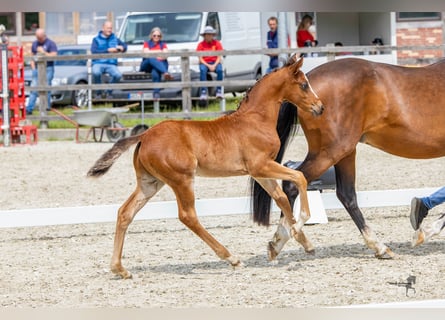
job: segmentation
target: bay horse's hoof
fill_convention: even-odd
[[[425,234],[423,230],[421,229],[417,229],[419,230],[416,230],[413,236],[412,243],[411,242],[412,247],[415,247],[420,245],[424,243],[425,241]]]
[[[396,255],[390,249],[386,247],[381,253],[376,253],[375,256],[376,258],[381,259],[391,259],[395,258]]]
[[[273,241],[269,241],[268,246],[268,257],[269,261],[271,261],[275,260],[278,255],[278,253],[275,249],[274,243]]]

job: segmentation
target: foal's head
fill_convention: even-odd
[[[302,110],[310,112],[315,115],[319,115],[323,112],[324,108],[323,104],[312,88],[307,77],[300,69],[303,63],[303,57],[299,58],[294,54],[283,67],[275,71],[277,75],[279,75],[281,85],[280,89],[284,99],[290,102]]]

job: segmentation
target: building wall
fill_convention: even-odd
[[[444,20],[440,21],[407,22],[398,22],[396,30],[397,46],[423,46],[442,45],[444,42]],[[400,50],[398,53],[398,63],[402,65],[423,65],[433,63],[445,56],[443,50]]]

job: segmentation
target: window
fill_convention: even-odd
[[[46,15],[46,34],[69,35],[73,35],[74,32],[73,27],[73,16],[71,12],[62,13],[48,12]]]
[[[220,25],[217,12],[209,12],[206,25],[209,25],[213,27],[216,31],[215,39],[220,40],[221,40],[221,34]]]
[[[439,12],[398,12],[397,15],[397,21],[426,21],[437,20],[441,20],[441,13]]]
[[[6,29],[5,34],[10,35],[17,35],[16,30],[15,17],[15,13],[13,12],[0,12],[0,24],[2,24],[4,25]]]
[[[23,28],[22,35],[27,35],[34,34],[36,29],[39,28],[39,13],[37,12],[30,12],[28,13],[24,13],[22,14]]]

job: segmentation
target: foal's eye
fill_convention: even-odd
[[[307,90],[309,86],[307,82],[304,82],[300,84],[301,89],[305,91]]]

